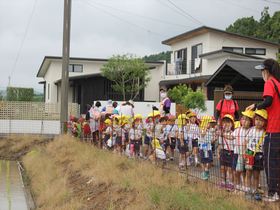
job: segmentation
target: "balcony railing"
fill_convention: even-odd
[[[189,60],[188,62],[176,63],[174,63],[168,64],[166,75],[183,75],[201,73],[202,71],[202,62],[197,60],[195,64],[195,60]]]

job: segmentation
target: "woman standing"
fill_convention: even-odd
[[[280,88],[280,68],[278,62],[273,59],[266,59],[262,64],[255,67],[257,70],[261,70],[263,79],[265,81],[264,88],[263,96],[264,100],[261,104],[253,104],[248,107],[247,106],[247,110],[258,109],[266,109],[268,114],[266,134],[264,144],[264,166],[266,174],[268,187],[268,196],[267,201],[275,202],[279,200],[280,190],[280,167],[279,163],[280,159],[280,96],[279,92]]]

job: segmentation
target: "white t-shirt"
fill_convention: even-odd
[[[265,130],[260,130],[255,128],[257,127],[252,127],[254,128],[251,128],[248,134],[248,140],[247,149],[258,152],[263,152],[263,147],[265,134]],[[258,145],[258,148],[255,147]]]

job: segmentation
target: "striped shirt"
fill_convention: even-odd
[[[200,130],[197,124],[189,124],[187,125],[188,129],[188,137],[190,140],[194,139],[198,139],[200,134]]]
[[[178,137],[178,138],[182,138],[183,137],[186,142],[188,139],[188,130],[187,126],[183,126],[183,129],[181,126],[178,130],[178,134],[179,132]]]
[[[215,139],[215,129],[207,129],[205,135],[201,135],[198,141],[199,147],[199,149],[204,150],[210,150],[212,149],[212,145],[211,144]]]
[[[242,127],[240,127],[235,129],[232,135],[233,135],[234,139],[234,153],[237,154],[245,154],[247,141],[248,137],[248,136],[250,129],[246,129]]]
[[[144,126],[146,130],[146,134],[148,137],[152,137],[153,135],[153,123],[151,122],[145,123],[145,126]]]
[[[257,127],[252,127],[254,128],[251,128],[248,134],[248,140],[247,149],[248,149],[255,152],[263,152],[263,146],[264,142],[265,130],[260,130],[255,128]],[[258,144],[258,149],[257,147]]]
[[[129,131],[129,134],[130,140],[140,140],[142,139],[143,129],[141,125],[136,126],[135,128],[131,128]]]
[[[221,145],[223,149],[233,151],[234,149],[234,141],[229,138],[228,137],[228,136],[232,136],[232,131],[225,131],[224,130],[223,135],[219,135],[219,145]]]
[[[170,138],[176,138],[176,136],[178,129],[177,125],[173,125],[175,124],[171,125],[167,125],[165,131],[166,129],[166,135]]]

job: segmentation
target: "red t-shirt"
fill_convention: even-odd
[[[266,108],[268,115],[267,132],[272,133],[280,133],[280,100],[273,84],[272,79],[265,81],[264,88],[263,97],[267,96],[271,96],[273,99],[271,106]],[[273,80],[278,88],[279,92],[280,90],[280,83],[275,79],[273,79]]]
[[[226,99],[220,100],[216,107],[216,110],[220,111],[221,115],[220,113],[220,119],[221,119],[225,116],[223,115],[229,114],[234,118],[235,118],[234,113],[239,110],[238,103],[233,100],[226,100],[224,100]],[[222,105],[222,100],[223,102],[223,103]]]

